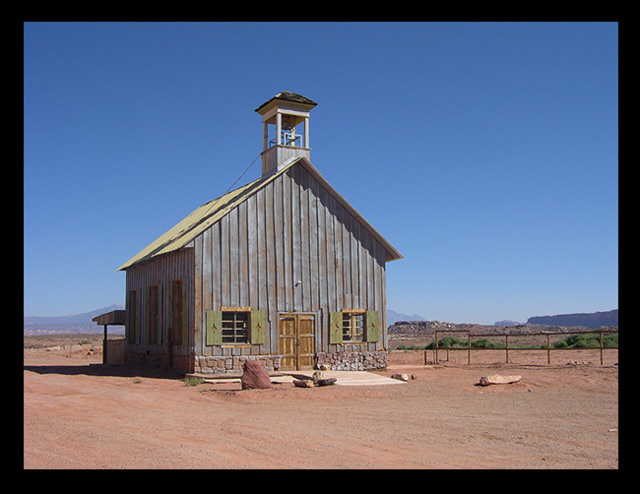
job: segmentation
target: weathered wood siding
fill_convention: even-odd
[[[127,352],[145,352],[161,355],[163,351],[163,345],[167,343],[171,326],[172,287],[175,280],[182,280],[188,295],[188,300],[193,300],[195,290],[194,252],[193,248],[184,248],[135,265],[126,270],[127,312],[133,309],[129,306],[129,293],[135,289],[138,293],[138,316],[140,326],[139,330],[140,336],[137,342],[131,344],[128,333],[134,329],[127,326],[126,345]],[[162,344],[150,344],[148,337],[148,322],[147,313],[149,300],[147,295],[149,287],[158,284],[161,288],[161,314]],[[189,356],[192,343],[190,340],[187,345],[183,345],[179,342],[173,342],[173,354],[179,356]],[[189,302],[187,315],[188,327],[192,327],[195,318],[194,305]]]
[[[194,254],[194,320],[194,349],[196,355],[223,355],[278,354],[278,314],[292,312],[312,313],[316,317],[316,351],[337,351],[336,345],[330,345],[328,339],[329,314],[347,308],[364,308],[380,312],[381,341],[348,346],[345,350],[373,351],[386,345],[385,252],[383,246],[299,163],[247,199],[191,242]],[[206,310],[219,310],[223,306],[241,306],[265,311],[268,327],[265,344],[241,346],[207,346],[205,336]]]

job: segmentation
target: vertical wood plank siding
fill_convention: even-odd
[[[189,284],[195,295],[193,307],[194,317],[189,319],[195,327],[194,351],[198,355],[225,355],[278,354],[278,313],[302,312],[315,314],[316,320],[316,351],[336,351],[335,345],[328,345],[328,314],[347,308],[362,308],[379,311],[381,328],[386,328],[385,271],[385,252],[383,246],[302,166],[296,165],[251,196],[193,240],[193,249],[178,252],[183,257],[179,275],[187,277],[190,269],[194,278]],[[265,344],[232,348],[205,345],[206,310],[220,310],[220,306],[246,306],[265,311],[268,329]],[[375,351],[380,343],[372,342],[348,348],[355,351]],[[163,266],[178,260],[173,256]],[[386,340],[379,345],[386,346]]]
[[[194,300],[196,285],[194,254],[194,248],[184,248],[133,266],[127,269],[126,280],[126,294],[137,289],[139,304],[140,332],[139,343],[127,343],[127,351],[139,351],[148,350],[153,354],[161,354],[163,350],[162,345],[149,344],[146,337],[148,333],[147,320],[144,316],[147,312],[147,305],[149,301],[147,295],[149,287],[156,285],[161,285],[161,314],[162,342],[166,343],[169,334],[168,330],[171,325],[170,316],[170,308],[172,293],[172,285],[174,281],[182,279],[188,290],[188,300]],[[189,355],[191,344],[184,346],[174,342],[174,355]],[[196,321],[194,304],[188,304],[188,327],[192,327],[193,321]],[[203,293],[200,287],[198,292]]]

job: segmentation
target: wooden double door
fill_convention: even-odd
[[[314,364],[315,346],[315,318],[313,314],[292,313],[292,314],[279,314],[279,352],[281,356],[281,370],[297,370],[313,368]]]

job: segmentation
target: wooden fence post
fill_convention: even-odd
[[[548,361],[548,365],[550,365],[550,335],[547,335],[547,349]]]
[[[505,362],[508,363],[509,361],[509,335],[507,334],[505,335],[506,341],[506,347],[505,345],[506,351],[506,358]]]

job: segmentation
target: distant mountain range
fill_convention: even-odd
[[[64,316],[25,316],[23,326],[25,335],[52,334],[59,334],[76,333],[81,334],[102,333],[104,330],[103,326],[99,326],[91,319],[97,316],[115,310],[124,310],[124,304],[118,303],[107,307],[80,314]],[[109,333],[118,333],[117,327],[109,328]],[[120,333],[124,329],[120,326]]]
[[[558,326],[580,326],[590,328],[596,328],[604,326],[618,326],[618,309],[604,312],[567,314],[548,316],[538,316],[532,317],[527,320],[527,324],[534,324]]]
[[[499,321],[494,322],[494,326],[515,326],[520,325],[522,324],[517,321],[511,320],[503,320]]]
[[[95,316],[115,310],[124,310],[124,304],[117,303],[110,306],[94,310],[86,313],[64,316],[42,317],[24,316],[24,335],[53,334],[82,333],[101,333],[105,329],[92,321]],[[535,324],[551,326],[580,326],[590,328],[595,328],[603,326],[618,326],[618,308],[610,311],[581,314],[566,314],[550,316],[536,316],[528,319],[526,324]],[[408,315],[389,310],[387,310],[387,325],[391,326],[398,322],[405,321],[426,321],[423,317],[416,314]],[[514,321],[499,321],[494,325],[519,325]],[[114,334],[123,331],[123,327],[110,327],[109,332]]]
[[[98,333],[104,332],[103,326],[98,326],[92,319],[101,314],[116,310],[124,310],[124,304],[113,304],[113,305],[88,312],[80,314],[64,316],[24,316],[24,335],[50,334],[83,333],[85,334]],[[398,321],[422,321],[425,319],[418,315],[407,315],[389,310],[387,313],[387,324],[392,325]],[[118,333],[117,326],[107,330],[111,333]]]
[[[396,312],[391,310],[387,310],[387,325],[389,326],[394,324],[399,321],[424,321],[425,319],[419,315],[415,314],[411,316]]]

